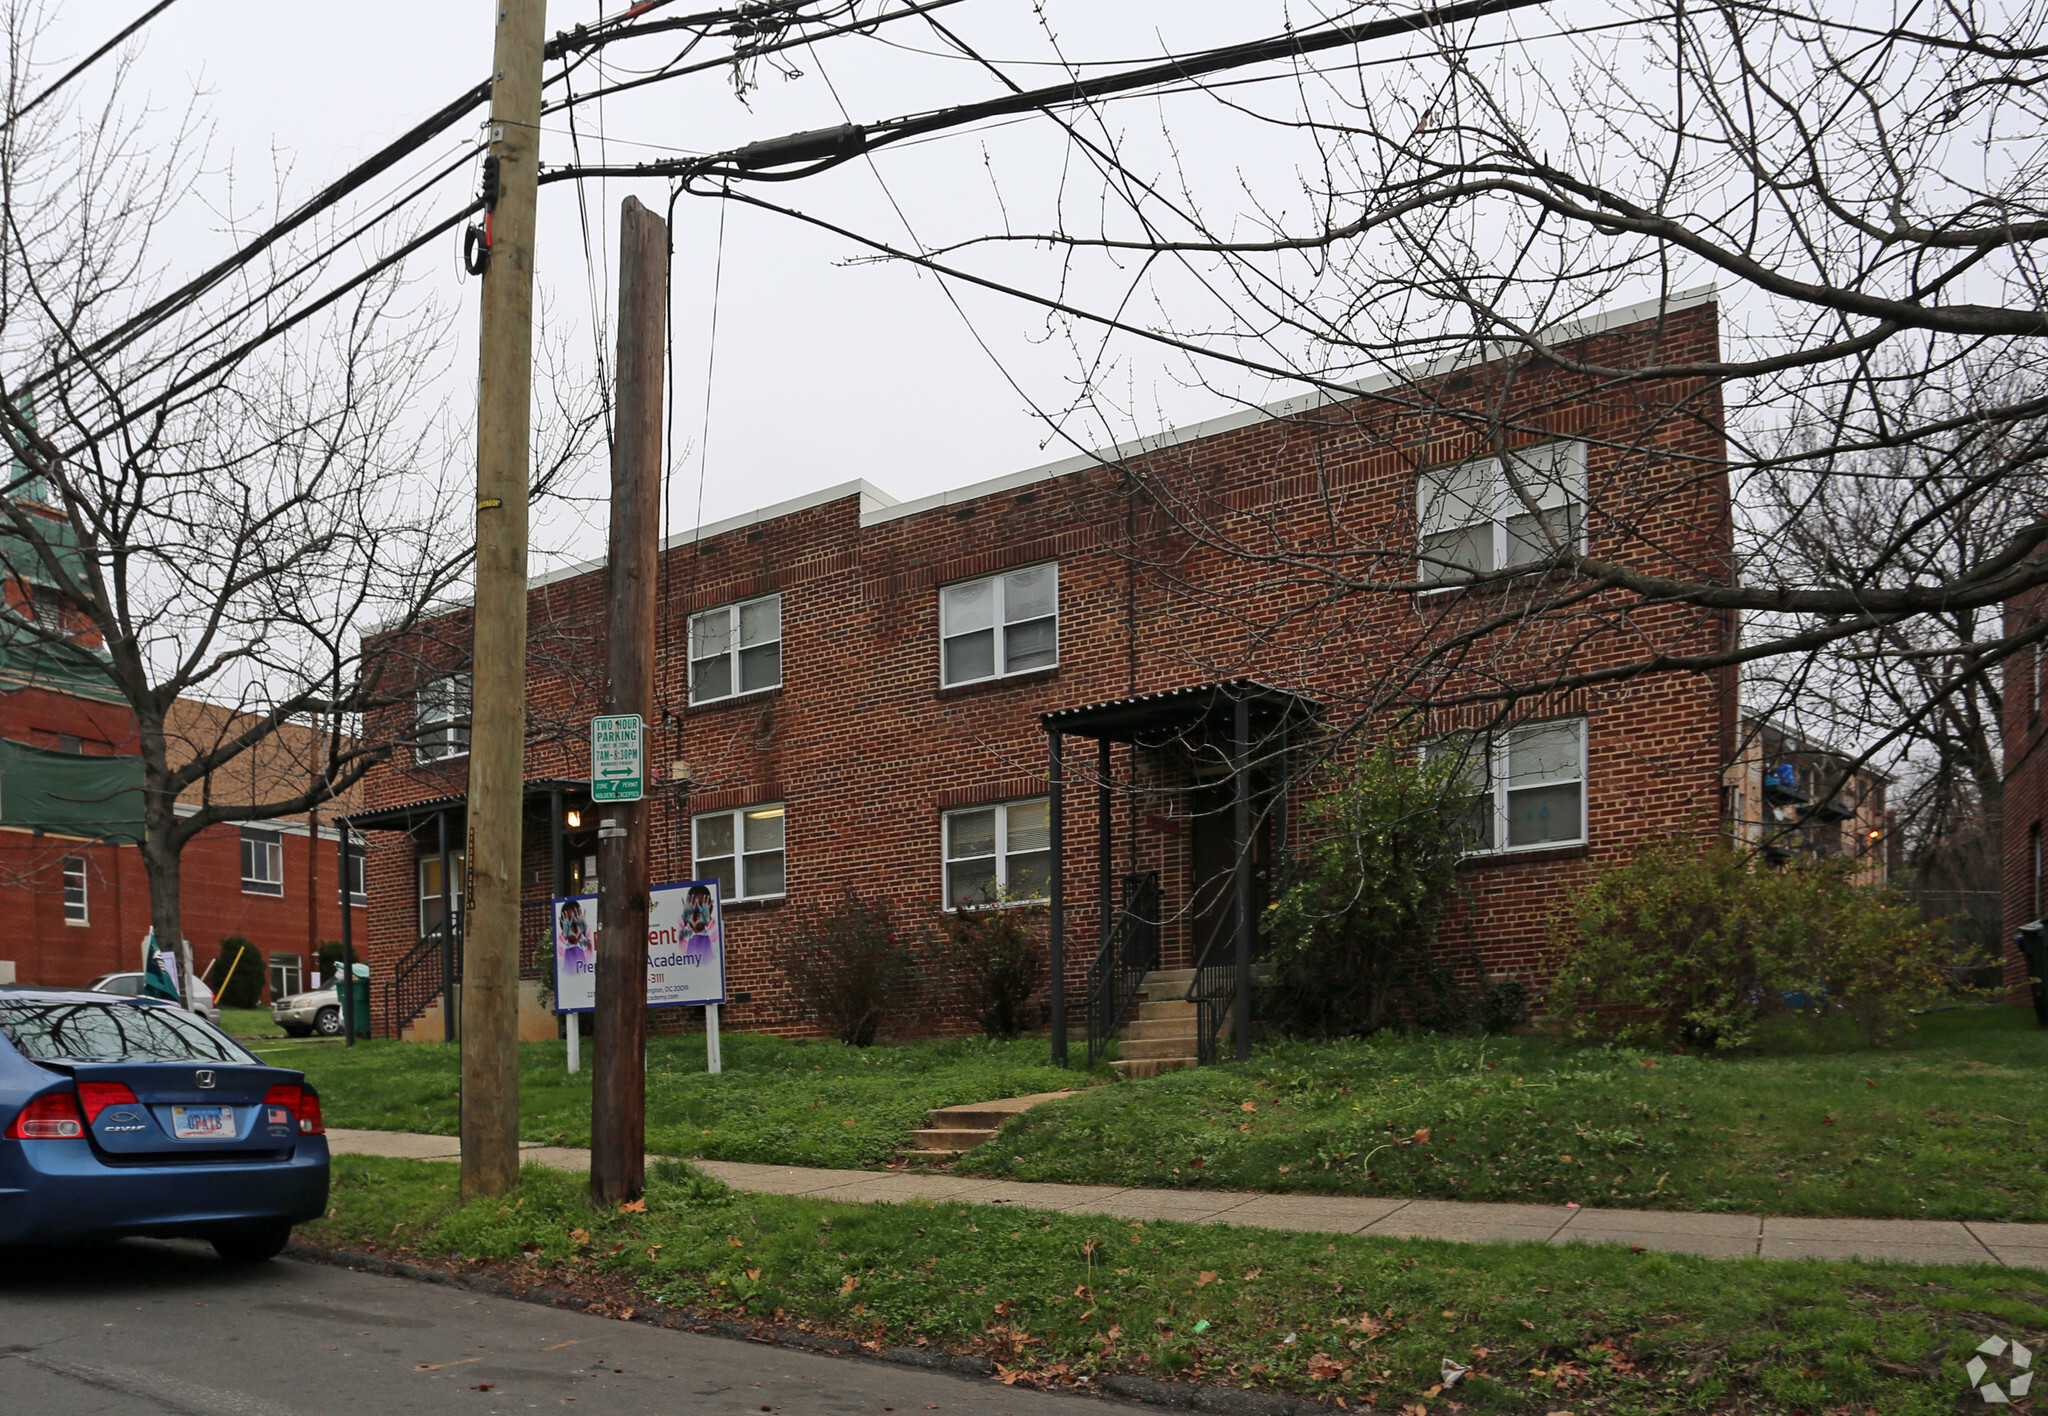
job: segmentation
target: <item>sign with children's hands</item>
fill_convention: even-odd
[[[725,1002],[722,902],[717,880],[662,885],[651,890],[647,960],[647,1004],[651,1007],[696,1006]],[[558,897],[553,902],[556,983],[555,1012],[593,1012],[595,999],[597,895]]]

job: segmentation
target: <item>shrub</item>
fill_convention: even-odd
[[[1694,837],[1678,836],[1646,844],[1630,861],[1605,869],[1571,898],[1553,923],[1553,940],[1562,954],[1548,1002],[1575,1034],[1633,1043],[1729,1048],[1752,1042],[1760,1025],[1770,1018],[1848,1019],[1866,1044],[1885,1040],[1907,1025],[1909,1012],[1942,996],[1946,947],[1939,930],[1888,887],[1859,886],[1841,862],[1801,862],[1775,870],[1757,869],[1748,854],[1723,841],[1705,846]]]
[[[849,886],[839,901],[798,913],[775,946],[775,958],[797,1003],[842,1041],[861,1048],[871,1044],[889,1012],[914,1004],[918,979],[916,953],[901,938],[888,904],[864,899]]]
[[[1439,915],[1454,890],[1457,864],[1470,837],[1463,821],[1476,799],[1454,755],[1421,755],[1410,744],[1387,741],[1327,779],[1328,790],[1303,808],[1302,835],[1310,843],[1296,855],[1283,889],[1262,922],[1271,947],[1262,1008],[1269,1021],[1286,1030],[1322,1035],[1365,1034],[1399,1022],[1464,1025],[1470,1007],[1454,977],[1430,956]]]
[[[222,939],[219,954],[205,975],[220,1007],[246,1009],[258,1007],[267,979],[267,966],[265,958],[255,945],[245,937],[235,935]]]
[[[1036,1022],[1031,1004],[1047,974],[1047,951],[1039,935],[1048,912],[1042,907],[1010,904],[993,899],[985,907],[960,909],[944,919],[942,953],[949,972],[988,1036],[1007,1039],[1018,1036]]]

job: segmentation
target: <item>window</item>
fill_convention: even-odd
[[[269,955],[267,972],[272,1002],[280,1001],[301,991],[303,961],[300,955],[286,952],[274,952]]]
[[[244,893],[280,896],[284,894],[283,880],[281,832],[245,827],[241,830],[242,888]]]
[[[1466,777],[1482,794],[1469,819],[1474,852],[1510,851],[1578,843],[1586,839],[1585,802],[1585,720],[1569,719],[1526,726],[1494,734],[1461,739],[1440,749],[1462,752]]]
[[[1508,453],[1523,498],[1504,476],[1500,459],[1484,458],[1426,472],[1418,478],[1419,581],[1461,582],[1476,574],[1544,562],[1553,555],[1553,537],[1575,551],[1584,549],[1585,449],[1581,442],[1559,442]]]
[[[441,862],[438,853],[430,853],[420,858],[418,864],[420,933],[424,936],[439,931],[443,918],[443,893],[441,877]],[[457,931],[461,926],[460,918],[463,906],[464,851],[450,851],[450,873],[453,877],[454,908]]]
[[[786,892],[786,840],[784,807],[778,804],[705,814],[694,818],[694,858],[696,878],[718,880],[721,900],[750,900],[782,897]]]
[[[361,846],[351,841],[348,851],[343,853],[345,877],[342,888],[343,897],[346,903],[364,907],[367,903],[364,853]]]
[[[690,702],[703,703],[780,687],[782,679],[782,635],[780,594],[717,608],[690,617]]]
[[[57,752],[69,754],[83,754],[83,740],[77,736],[62,734],[56,734]]]
[[[65,633],[65,609],[63,597],[54,587],[33,583],[30,587],[31,611],[30,616],[37,627],[53,636]]]
[[[470,740],[471,682],[469,674],[457,674],[433,680],[421,686],[416,695],[416,755],[421,762],[440,760],[468,754]]]
[[[87,865],[85,857],[72,856],[63,858],[62,866],[64,919],[67,925],[85,925],[89,924]]]
[[[945,864],[945,896],[948,909],[1002,901],[1036,901],[1048,898],[1050,874],[1050,801],[1042,798],[948,812],[943,817]]]
[[[942,683],[947,686],[986,680],[1056,666],[1058,661],[1058,565],[1046,564],[944,587],[941,594]]]

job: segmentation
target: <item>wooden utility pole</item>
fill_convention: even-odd
[[[520,864],[524,781],[524,712],[533,282],[546,0],[495,0],[496,26],[488,152],[498,165],[496,208],[486,216],[490,255],[482,280],[479,389],[475,596],[468,812],[473,847],[465,865],[475,884],[464,902],[461,1113],[462,1193],[467,1197],[503,1193],[515,1183],[519,1172],[517,1010]],[[443,876],[444,906],[451,883]]]
[[[644,725],[652,719],[657,545],[660,505],[668,252],[666,223],[631,196],[622,206],[617,378],[608,553],[608,715],[637,714]],[[599,888],[592,1113],[591,1191],[597,1203],[614,1204],[635,1199],[644,1189],[646,985],[650,875],[645,801],[592,804],[600,819]]]

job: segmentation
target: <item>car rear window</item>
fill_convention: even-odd
[[[0,997],[0,1031],[22,1056],[36,1061],[206,1061],[248,1063],[258,1060],[190,1014],[176,1008],[123,1002],[39,1001]]]

